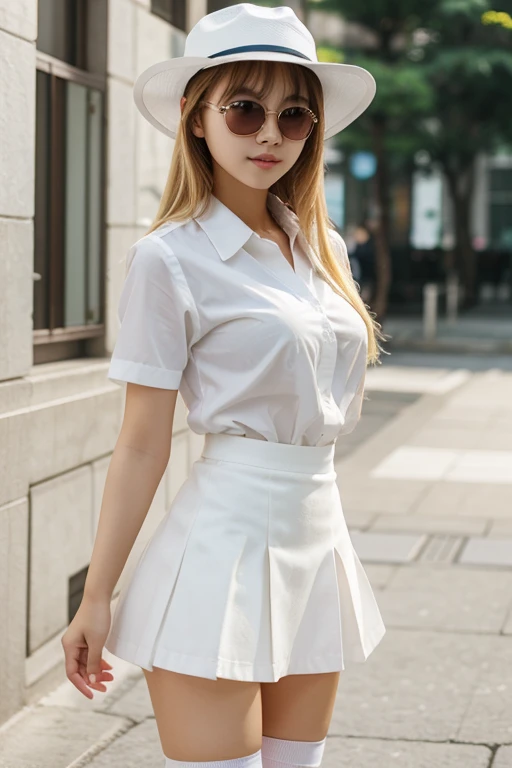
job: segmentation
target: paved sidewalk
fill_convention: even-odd
[[[351,666],[342,673],[323,764],[327,768],[511,768],[512,760],[512,373],[497,366],[483,371],[479,360],[453,360],[445,367],[419,366],[409,358],[397,355],[366,375],[368,396],[358,428],[337,443],[337,474],[345,515],[356,547],[375,590],[387,628],[384,639],[365,664]],[[155,721],[142,672],[105,651],[104,655],[114,666],[116,680],[105,695],[95,692],[93,701],[86,700],[68,681],[38,703],[24,710],[0,730],[0,768],[162,768],[163,760]]]

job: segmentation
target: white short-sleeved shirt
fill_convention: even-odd
[[[274,242],[258,235],[213,194],[205,215],[180,222],[168,222],[136,242],[128,253],[129,268],[122,290],[118,311],[120,326],[107,377],[119,384],[129,382],[167,389],[179,389],[188,410],[187,425],[198,434],[221,432],[282,443],[320,446],[335,442],[339,435],[350,432],[360,418],[367,358],[368,338],[366,326],[358,312],[319,275],[295,213],[270,192],[267,205],[276,222],[289,236],[295,271]],[[330,231],[341,263],[350,271],[346,247],[339,233]]]

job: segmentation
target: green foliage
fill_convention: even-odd
[[[372,120],[380,120],[386,123],[385,149],[389,152],[413,152],[422,147],[444,163],[450,154],[458,155],[460,167],[478,152],[512,143],[512,112],[510,95],[512,91],[512,31],[504,22],[506,15],[503,3],[495,9],[489,0],[367,0],[319,0],[309,4],[311,8],[338,13],[347,21],[356,23],[373,33],[374,45],[365,49],[344,49],[344,61],[367,68],[377,80],[377,93],[370,107],[357,122],[357,128],[350,126],[335,139],[345,150],[368,149],[372,143],[368,135]],[[502,23],[488,23],[494,9],[499,11],[497,17]]]
[[[318,60],[322,62],[335,63],[344,63],[344,55],[342,51],[338,48],[330,46],[325,45],[317,46],[317,54]]]
[[[373,58],[363,56],[352,57],[350,62],[366,69],[371,72],[377,83],[377,90],[374,100],[370,109],[375,113],[385,116],[395,122],[396,126],[402,120],[427,113],[433,106],[434,95],[431,88],[419,67],[406,61],[402,64],[393,64]]]
[[[339,14],[348,21],[354,21],[377,32],[386,32],[391,29],[402,29],[410,25],[412,29],[422,17],[425,5],[428,0],[373,0],[369,2],[358,0],[318,0],[318,2],[311,3],[309,8]]]

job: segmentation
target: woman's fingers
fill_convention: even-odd
[[[90,687],[103,692],[107,690],[103,683],[114,680],[113,674],[105,670],[113,667],[104,659],[100,657],[100,663],[101,671],[96,673],[95,678],[95,682],[91,681],[90,676],[87,671],[88,653],[88,649],[83,649],[84,653],[81,654],[81,664],[80,671],[85,681]]]
[[[92,602],[83,601],[61,640],[65,655],[65,666],[68,679],[82,694],[89,698],[93,698],[91,688],[102,692],[106,692],[105,682],[113,681],[114,677],[110,671],[113,666],[100,656],[110,627],[110,603],[101,601]],[[90,678],[95,677],[94,682]]]
[[[67,647],[65,655],[65,664],[66,674],[71,683],[83,694],[88,698],[92,698],[93,696],[92,692],[88,689],[87,685],[80,671],[80,666],[79,655],[80,649],[73,650]]]
[[[91,699],[93,698],[93,693],[90,691],[82,677],[78,672],[74,672],[76,673],[68,674],[68,678],[78,690],[82,693],[87,697]]]
[[[112,673],[103,670],[96,675],[97,679],[95,683],[91,682],[87,673],[87,664],[88,648],[83,646],[76,646],[72,649],[68,645],[65,649],[65,665],[67,677],[70,681],[82,694],[91,699],[93,696],[91,689],[106,693],[107,689],[104,683],[114,679]],[[109,667],[111,670],[112,666],[105,660],[101,658],[100,663],[102,668]]]

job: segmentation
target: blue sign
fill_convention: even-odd
[[[359,151],[351,154],[349,161],[350,172],[356,179],[363,180],[371,178],[375,174],[377,166],[377,160],[374,153],[367,151]]]

